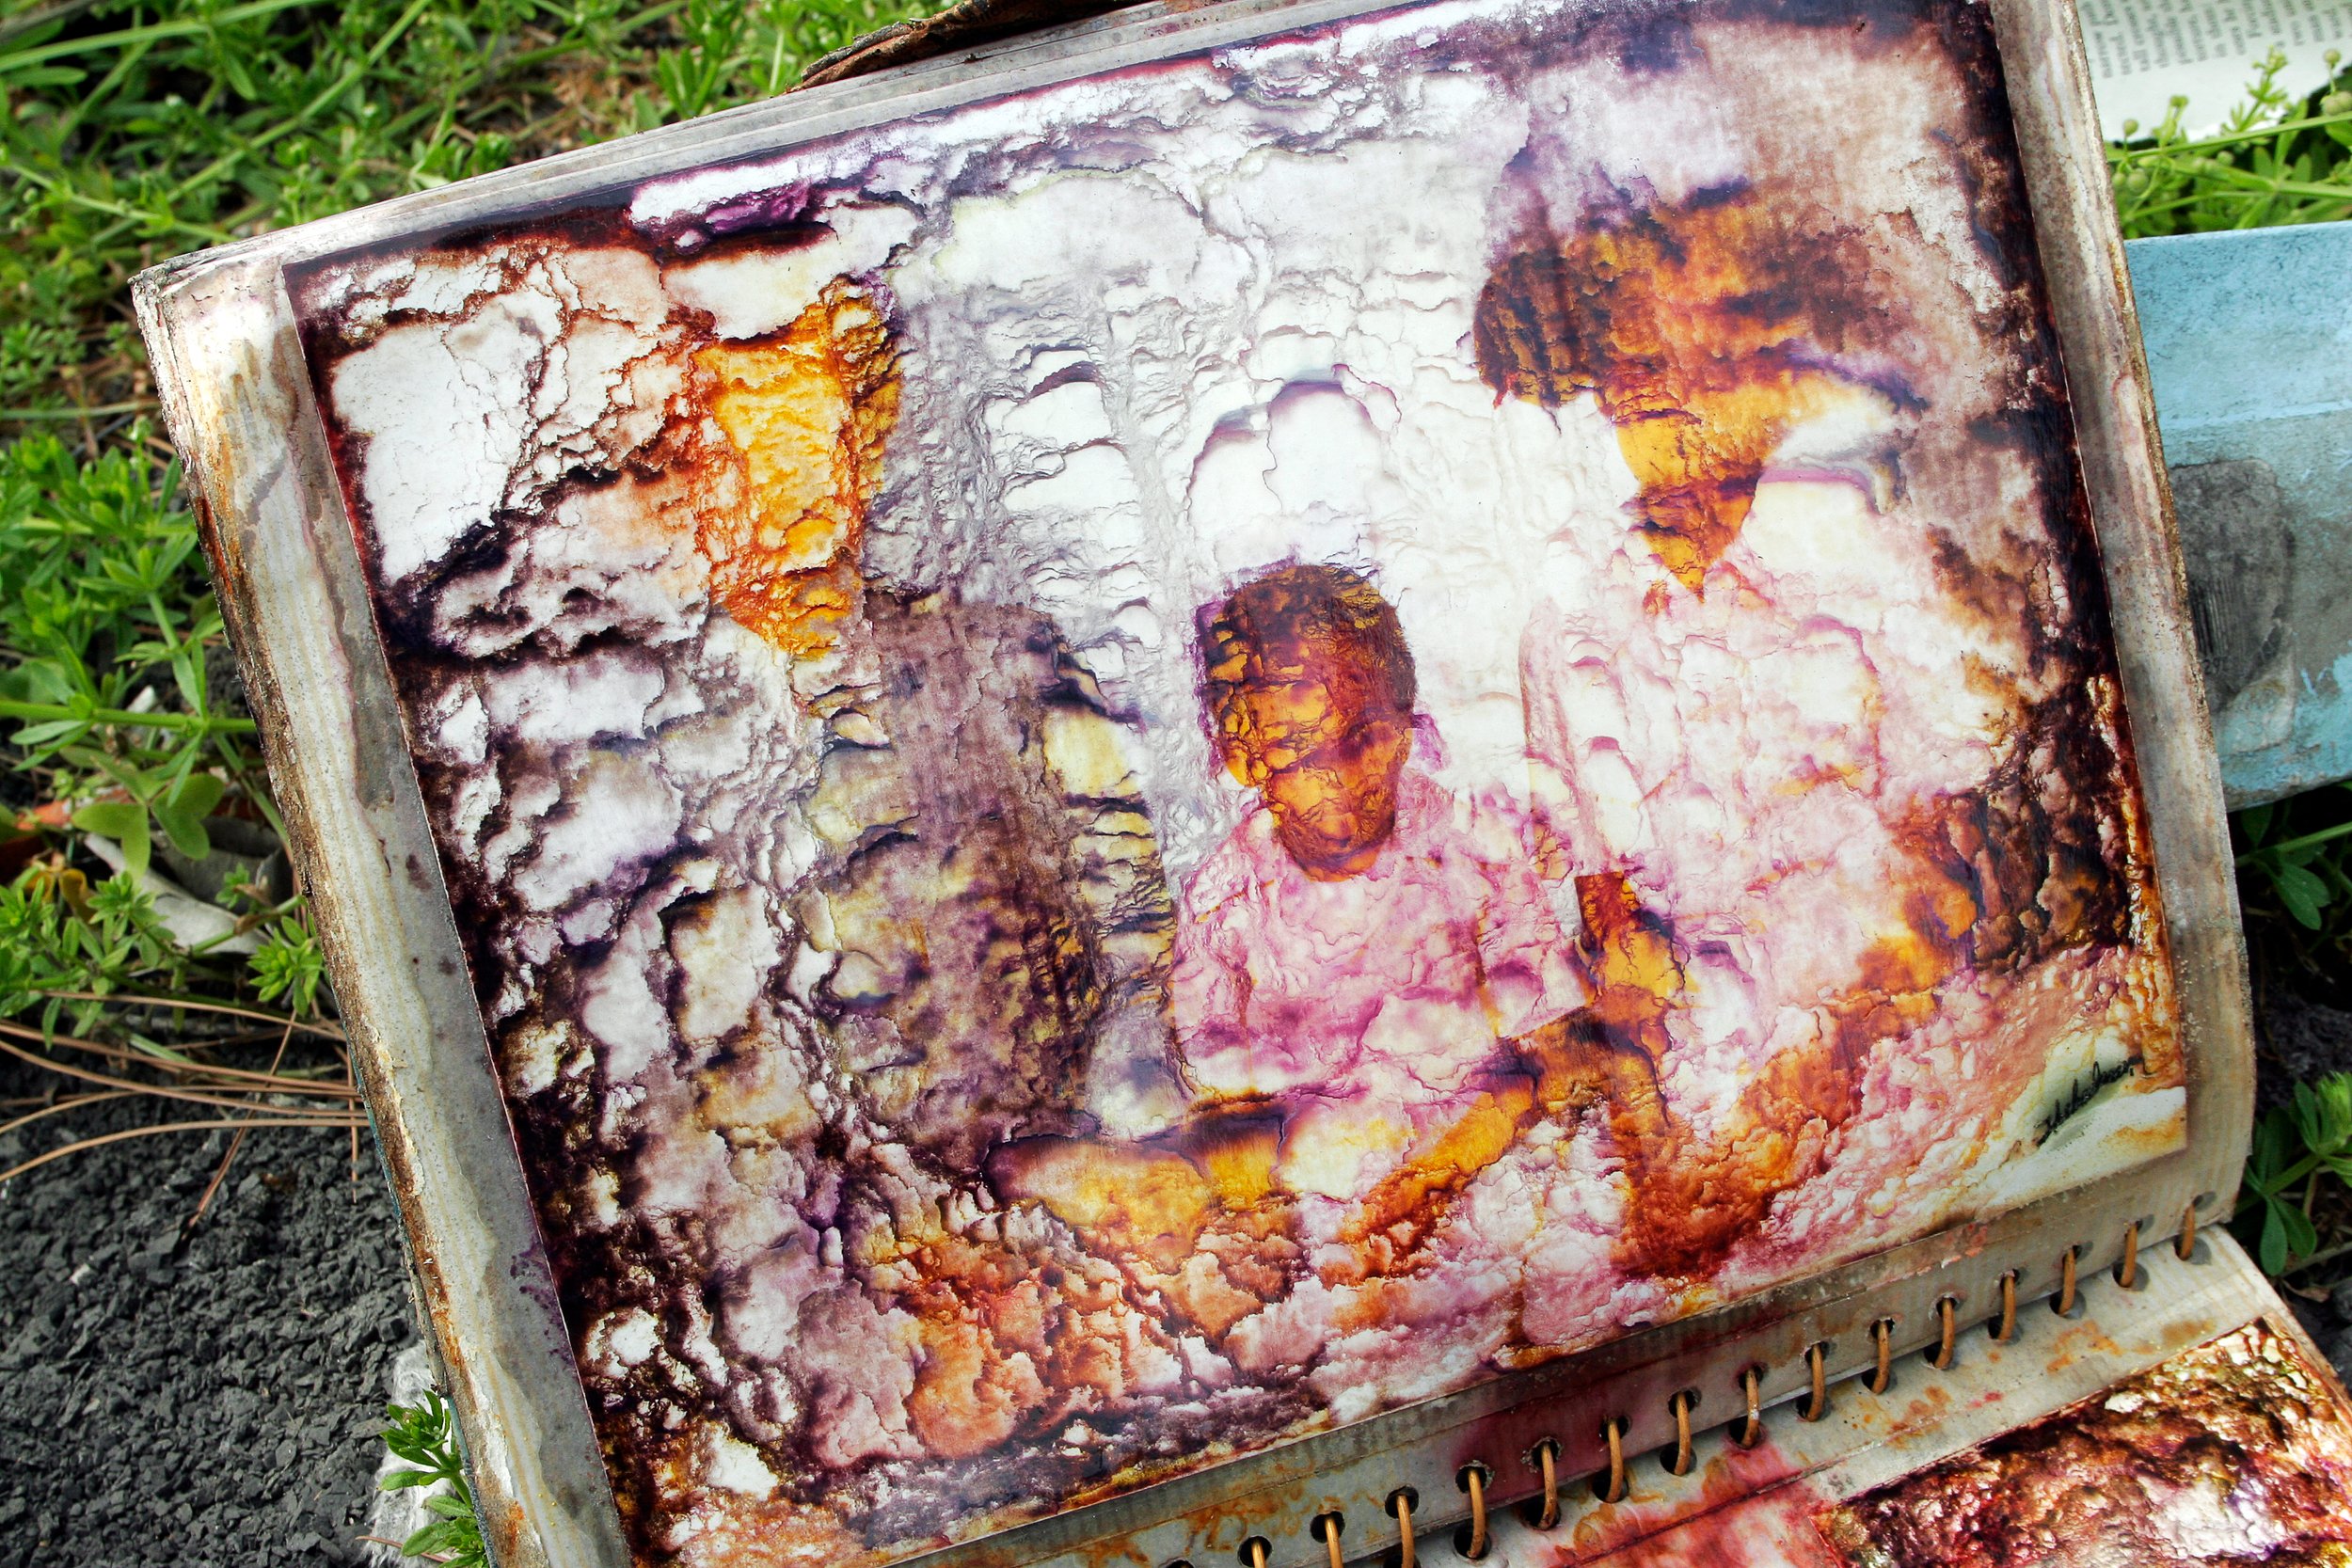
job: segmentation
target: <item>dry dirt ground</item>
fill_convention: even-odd
[[[355,1181],[346,1132],[292,1129],[250,1135],[204,1221],[190,1236],[183,1228],[223,1154],[225,1132],[136,1139],[72,1156],[0,1186],[0,1568],[259,1568],[361,1561],[391,1361],[413,1339],[393,1210],[372,1148],[364,1141]],[[118,1102],[47,1120],[0,1139],[0,1169],[55,1147],[68,1136],[174,1118],[151,1102]],[[40,1092],[31,1072],[0,1068],[0,1099]]]

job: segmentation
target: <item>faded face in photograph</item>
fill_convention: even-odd
[[[1278,837],[1307,875],[1320,880],[1344,879],[1369,870],[1394,828],[1399,780],[1413,743],[1410,716],[1393,703],[1376,654],[1365,647],[1319,640],[1320,646],[1280,641],[1255,650],[1248,660],[1253,675],[1231,695],[1219,719],[1226,764],[1234,778],[1259,793],[1276,822]]]

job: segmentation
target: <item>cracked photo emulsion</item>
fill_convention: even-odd
[[[2174,986],[2103,585],[1989,18],[1966,0],[1779,6],[1733,0],[1454,0],[1387,10],[1028,88],[289,271],[289,285],[590,1410],[640,1559],[696,1565],[882,1563],[1537,1363],[2137,1164],[2181,1146],[2185,1102]]]

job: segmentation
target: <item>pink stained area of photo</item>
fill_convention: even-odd
[[[1407,768],[1399,787],[1395,832],[1371,868],[1343,881],[1309,878],[1277,838],[1270,813],[1256,807],[1187,881],[1177,940],[1171,999],[1180,1065],[1197,1092],[1211,1098],[1302,1097],[1406,1112],[1459,1097],[1480,1072],[1510,1055],[1505,1042],[1560,1020],[1583,1004],[1587,992],[1552,905],[1535,876],[1522,832],[1498,814],[1454,799],[1425,775]],[[1357,1192],[1385,1171],[1335,1167],[1304,1185],[1332,1197]]]

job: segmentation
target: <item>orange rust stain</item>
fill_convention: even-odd
[[[1592,1012],[1604,1028],[1640,1046],[1654,1061],[1661,1058],[1669,1043],[1664,1031],[1666,1018],[1687,990],[1687,975],[1677,958],[1665,921],[1642,907],[1632,882],[1619,872],[1578,876],[1576,886],[1593,982]]]
[[[712,596],[733,618],[790,656],[808,658],[831,652],[860,609],[864,589],[857,561],[866,512],[880,484],[884,440],[897,420],[900,389],[898,357],[886,324],[869,297],[838,281],[780,333],[753,344],[711,344],[694,355],[709,412],[741,467],[749,503],[740,509],[707,509],[696,518],[696,547],[712,565]]]
[[[1705,1136],[1663,1114],[1651,1093],[1615,1091],[1610,1096],[1612,1132],[1627,1154],[1632,1198],[1619,1246],[1627,1266],[1667,1278],[1703,1279],[1722,1258],[1756,1229],[1774,1197],[1817,1171],[1831,1136],[1857,1109],[1861,1069],[1873,1046],[1924,1023],[1934,1013],[1934,990],[1966,962],[1954,925],[1964,930],[1974,904],[1959,884],[1931,879],[1906,901],[1906,924],[1865,951],[1858,985],[1824,1005],[1827,1025],[1808,1042],[1779,1052],[1744,1085],[1729,1116]],[[1591,1016],[1613,1054],[1655,1064],[1664,1058],[1669,1016],[1690,1004],[1688,973],[1676,955],[1670,924],[1641,905],[1638,889],[1621,873],[1602,873],[1576,879],[1595,994]]]
[[[1048,1398],[1032,1357],[1004,1355],[994,1338],[994,1325],[1018,1314],[1000,1310],[984,1322],[977,1312],[927,1316],[919,1322],[925,1357],[907,1402],[909,1420],[930,1451],[945,1457],[968,1458],[990,1450],[1017,1433],[1025,1415]]]
[[[1093,1262],[1037,1271],[1033,1260],[998,1243],[943,1233],[908,1256],[916,1283],[898,1299],[912,1319],[922,1352],[914,1388],[907,1401],[908,1420],[927,1452],[969,1457],[988,1450],[1014,1435],[1048,1430],[1074,1412],[1117,1401],[1136,1378],[1135,1347],[1078,1327],[1120,1309],[1126,1291],[1118,1271]]]
[[[1769,457],[1794,426],[1844,402],[1871,396],[1820,361],[1853,324],[1852,295],[1867,261],[1841,233],[1802,221],[1804,202],[1755,187],[1594,218],[1565,238],[1542,233],[1523,243],[1495,267],[1475,309],[1474,343],[1481,372],[1497,393],[1553,407],[1589,392],[1616,428],[1620,450],[1641,488],[1629,508],[1639,531],[1673,579],[1695,594],[1741,530]]]
[[[1009,1200],[1036,1202],[1071,1227],[1092,1256],[1120,1259],[1126,1276],[1166,1304],[1172,1325],[1217,1339],[1292,1284],[1296,1253],[1291,1196],[1277,1180],[1281,1121],[1262,1107],[1244,1105],[1211,1112],[1148,1144],[1056,1136],[1027,1138],[999,1149],[989,1164],[995,1189]]]
[[[1904,1402],[1901,1415],[1897,1424],[1899,1430],[1911,1430],[1938,1423],[1948,1416],[1953,1402],[1949,1393],[1942,1385],[1931,1384],[1925,1390],[1912,1395]]]
[[[1020,1147],[1017,1159],[1004,1159],[999,1185],[1006,1197],[1036,1199],[1096,1247],[1114,1256],[1138,1255],[1164,1270],[1178,1270],[1195,1251],[1200,1233],[1220,1206],[1217,1184],[1189,1158],[1171,1150],[1097,1140],[1057,1137],[1030,1139]]]
[[[1326,1283],[1358,1283],[1372,1275],[1401,1273],[1408,1266],[1413,1254],[1447,1213],[1450,1199],[1507,1151],[1541,1114],[1534,1080],[1513,1075],[1477,1095],[1468,1108],[1440,1124],[1429,1137],[1407,1151],[1401,1165],[1375,1185],[1341,1234],[1354,1251],[1353,1267],[1326,1267]],[[1383,1321],[1381,1310],[1366,1303],[1357,1308],[1368,1328]]]

